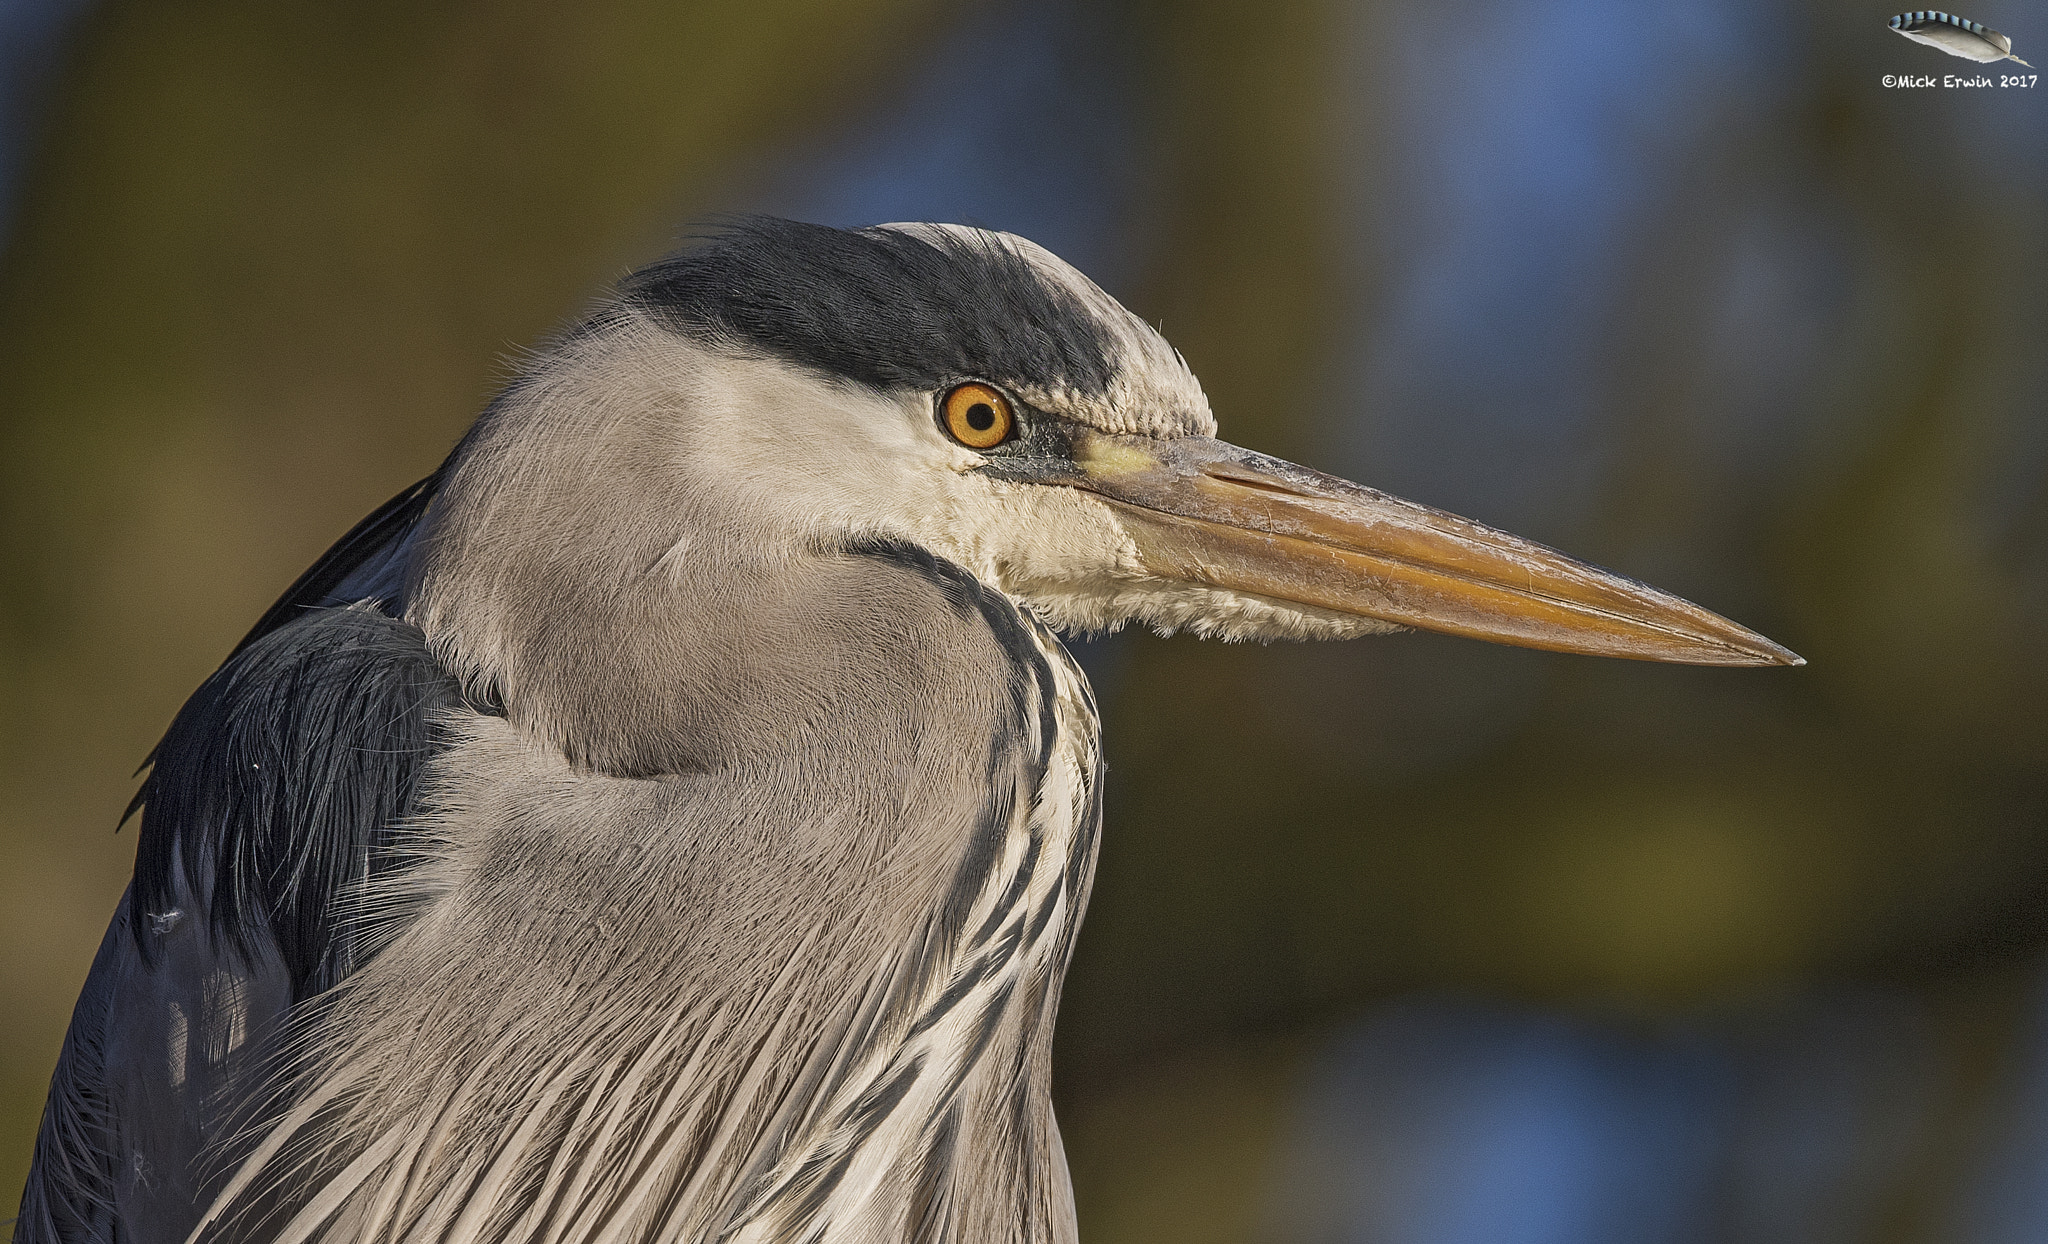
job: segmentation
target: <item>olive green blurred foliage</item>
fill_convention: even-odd
[[[1600,345],[1612,366],[1602,432],[1622,448],[1618,483],[1583,530],[1525,532],[1703,599],[1808,655],[1806,671],[1688,670],[1563,658],[1420,636],[1347,646],[1244,648],[1128,638],[1105,706],[1112,785],[1101,875],[1062,1021],[1063,1092],[1084,1210],[1112,1239],[1244,1239],[1260,1143],[1274,1122],[1291,1041],[1398,987],[1477,988],[1652,1014],[1720,1006],[1821,979],[1879,975],[1951,1000],[1960,1042],[1994,1046],[2013,967],[2038,950],[2046,879],[2042,504],[1996,523],[1981,502],[2015,435],[2017,367],[2047,340],[2048,237],[2038,199],[1946,194],[1961,154],[1928,142],[1925,101],[1871,90],[1864,61],[1821,50],[1771,133],[1730,136],[1630,241],[1631,305]],[[434,465],[505,374],[505,359],[572,315],[620,271],[665,249],[678,221],[724,206],[750,155],[854,114],[932,45],[956,7],[929,0],[281,5],[112,0],[78,39],[0,276],[0,1000],[0,1189],[17,1186],[69,1005],[132,860],[133,833],[111,833],[137,764],[182,700],[282,586],[352,520]],[[1345,196],[1387,170],[1332,118],[1379,80],[1347,81],[1336,48],[1359,6],[1128,0],[1161,189],[1148,209],[1155,268],[1127,295],[1195,364],[1232,439],[1311,462],[1326,439],[1340,317],[1378,312],[1375,256],[1339,262],[1339,229],[1373,231]],[[1731,219],[1788,163],[1839,217],[1854,308],[1847,332],[1805,379],[1825,433],[1791,450],[1765,503],[1731,496],[1688,442],[1700,308],[1686,295]],[[1432,726],[1375,711],[1376,695],[1452,704],[1497,682],[1538,689],[1501,729],[1425,764],[1402,763],[1401,739]]]

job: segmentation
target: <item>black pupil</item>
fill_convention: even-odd
[[[967,424],[977,431],[986,431],[993,427],[996,421],[996,414],[992,406],[986,403],[977,403],[969,407],[966,416]]]

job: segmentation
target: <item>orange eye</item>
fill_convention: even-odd
[[[979,450],[993,448],[1008,439],[1014,430],[1014,418],[1009,400],[999,391],[985,384],[971,382],[957,386],[945,395],[942,405],[942,418],[946,431],[961,444]]]

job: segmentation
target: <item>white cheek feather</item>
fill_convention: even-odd
[[[915,403],[850,384],[834,383],[780,361],[715,355],[683,342],[678,347],[705,355],[700,386],[680,446],[679,470],[702,481],[700,492],[717,498],[733,530],[755,544],[761,531],[775,532],[792,549],[837,535],[896,535],[888,514],[928,515],[944,506],[944,482],[973,454],[946,441],[932,424],[929,412],[910,409]]]

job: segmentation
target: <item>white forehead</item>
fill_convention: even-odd
[[[953,240],[998,243],[1024,259],[1042,280],[1076,299],[1097,321],[1111,364],[1111,381],[1102,393],[1085,393],[1069,388],[1045,388],[1020,383],[1020,397],[1044,409],[1114,434],[1214,436],[1217,427],[1205,392],[1181,355],[1150,325],[1141,320],[1074,267],[1035,242],[1013,234],[942,223],[898,222],[879,227],[936,241]]]

